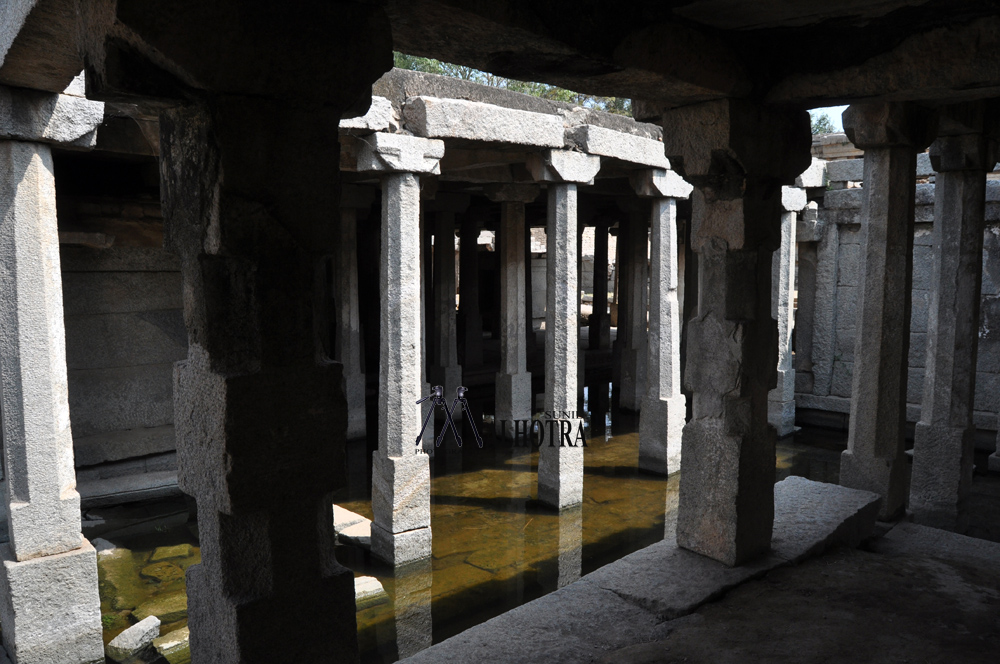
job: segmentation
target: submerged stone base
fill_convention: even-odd
[[[65,553],[16,562],[9,546],[5,544],[0,549],[0,621],[3,627],[3,645],[18,664],[103,664],[105,660],[98,588],[96,550],[85,538],[80,548]]]
[[[677,547],[671,537],[608,565],[559,590],[470,629],[411,657],[407,662],[569,662],[592,661],[603,653],[637,643],[665,638],[670,627],[664,622],[690,613],[705,602],[738,585],[782,565],[797,562],[836,544],[855,546],[873,534],[881,498],[874,494],[792,476],[775,485],[775,517],[771,551],[749,564],[734,568]],[[546,638],[530,638],[541,633]]]
[[[644,471],[664,475],[673,474],[680,470],[681,460],[681,444],[686,413],[686,397],[682,394],[668,399],[658,399],[646,398],[642,408],[640,421],[639,468]]]

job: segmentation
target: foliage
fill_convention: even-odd
[[[631,116],[631,100],[626,98],[593,96],[579,93],[543,83],[518,81],[479,70],[471,67],[446,63],[433,59],[394,52],[394,66],[398,68],[447,76],[493,87],[501,88],[546,99],[565,102],[584,107],[621,115]]]
[[[835,129],[832,121],[829,115],[825,113],[812,116],[812,135],[834,133]]]

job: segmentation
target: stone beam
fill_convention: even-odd
[[[739,565],[769,550],[774,511],[775,430],[768,424],[767,393],[775,384],[777,329],[771,314],[771,254],[779,245],[781,206],[780,184],[789,184],[809,165],[811,138],[807,113],[767,109],[734,99],[682,107],[663,116],[665,153],[694,187],[691,244],[697,255],[699,285],[696,315],[688,322],[685,381],[692,394],[692,419],[683,430],[677,544],[730,565]]]
[[[70,82],[83,68],[83,42],[85,34],[82,28],[78,0],[13,0],[3,3],[0,13],[0,84],[46,91],[55,93],[63,91]]]
[[[864,181],[862,208],[862,257],[858,301],[848,446],[841,458],[840,483],[847,487],[872,491],[882,496],[880,518],[891,519],[902,511],[905,501],[906,462],[904,447],[911,293],[916,153],[923,150],[933,137],[934,119],[927,111],[908,104],[869,103],[850,106],[844,114],[845,129],[854,146],[865,150]]]
[[[408,99],[403,108],[403,117],[407,129],[416,135],[429,138],[451,138],[471,140],[487,143],[498,143],[546,148],[560,148],[564,146],[563,129],[563,119],[559,116],[512,109],[474,101],[419,96]]]
[[[670,169],[670,164],[663,151],[663,142],[651,139],[615,131],[592,125],[583,125],[565,130],[565,134],[567,146],[577,148],[588,154],[617,159],[632,164],[660,169]]]

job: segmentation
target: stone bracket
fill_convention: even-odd
[[[658,168],[633,171],[629,175],[630,182],[639,197],[667,197],[687,199],[693,190],[693,186],[687,182],[674,171]]]
[[[537,181],[556,182],[566,182],[586,184],[592,184],[600,169],[601,163],[600,157],[567,150],[549,150],[541,154],[529,153],[526,165],[533,178]]]

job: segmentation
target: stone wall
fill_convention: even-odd
[[[179,260],[163,249],[163,224],[158,200],[67,197],[59,200],[59,212],[70,411],[81,494],[85,501],[125,490],[137,490],[141,493],[176,485],[176,462],[173,423],[173,364],[187,356],[187,339],[182,310],[182,287]],[[101,482],[146,473],[156,473],[140,483]]]
[[[819,205],[816,222],[799,245],[799,290],[808,282],[802,279],[803,257],[812,251],[815,258],[815,293],[798,292],[799,302],[811,295],[816,303],[813,322],[796,319],[796,351],[804,347],[802,335],[811,334],[811,372],[803,370],[802,362],[797,361],[796,399],[800,422],[837,424],[839,418],[820,415],[809,410],[844,415],[839,419],[846,427],[846,415],[850,409],[855,341],[857,291],[861,267],[860,260],[862,159],[827,162],[828,189],[815,197]],[[974,419],[978,430],[992,431],[997,429],[997,414],[1000,409],[1000,182],[989,180],[987,196],[981,319]],[[919,419],[926,359],[926,336],[933,262],[931,245],[934,216],[934,175],[926,155],[919,155],[917,177],[927,182],[916,187],[912,302],[910,336],[907,421],[915,422]],[[984,449],[992,445],[992,435],[981,437]]]

